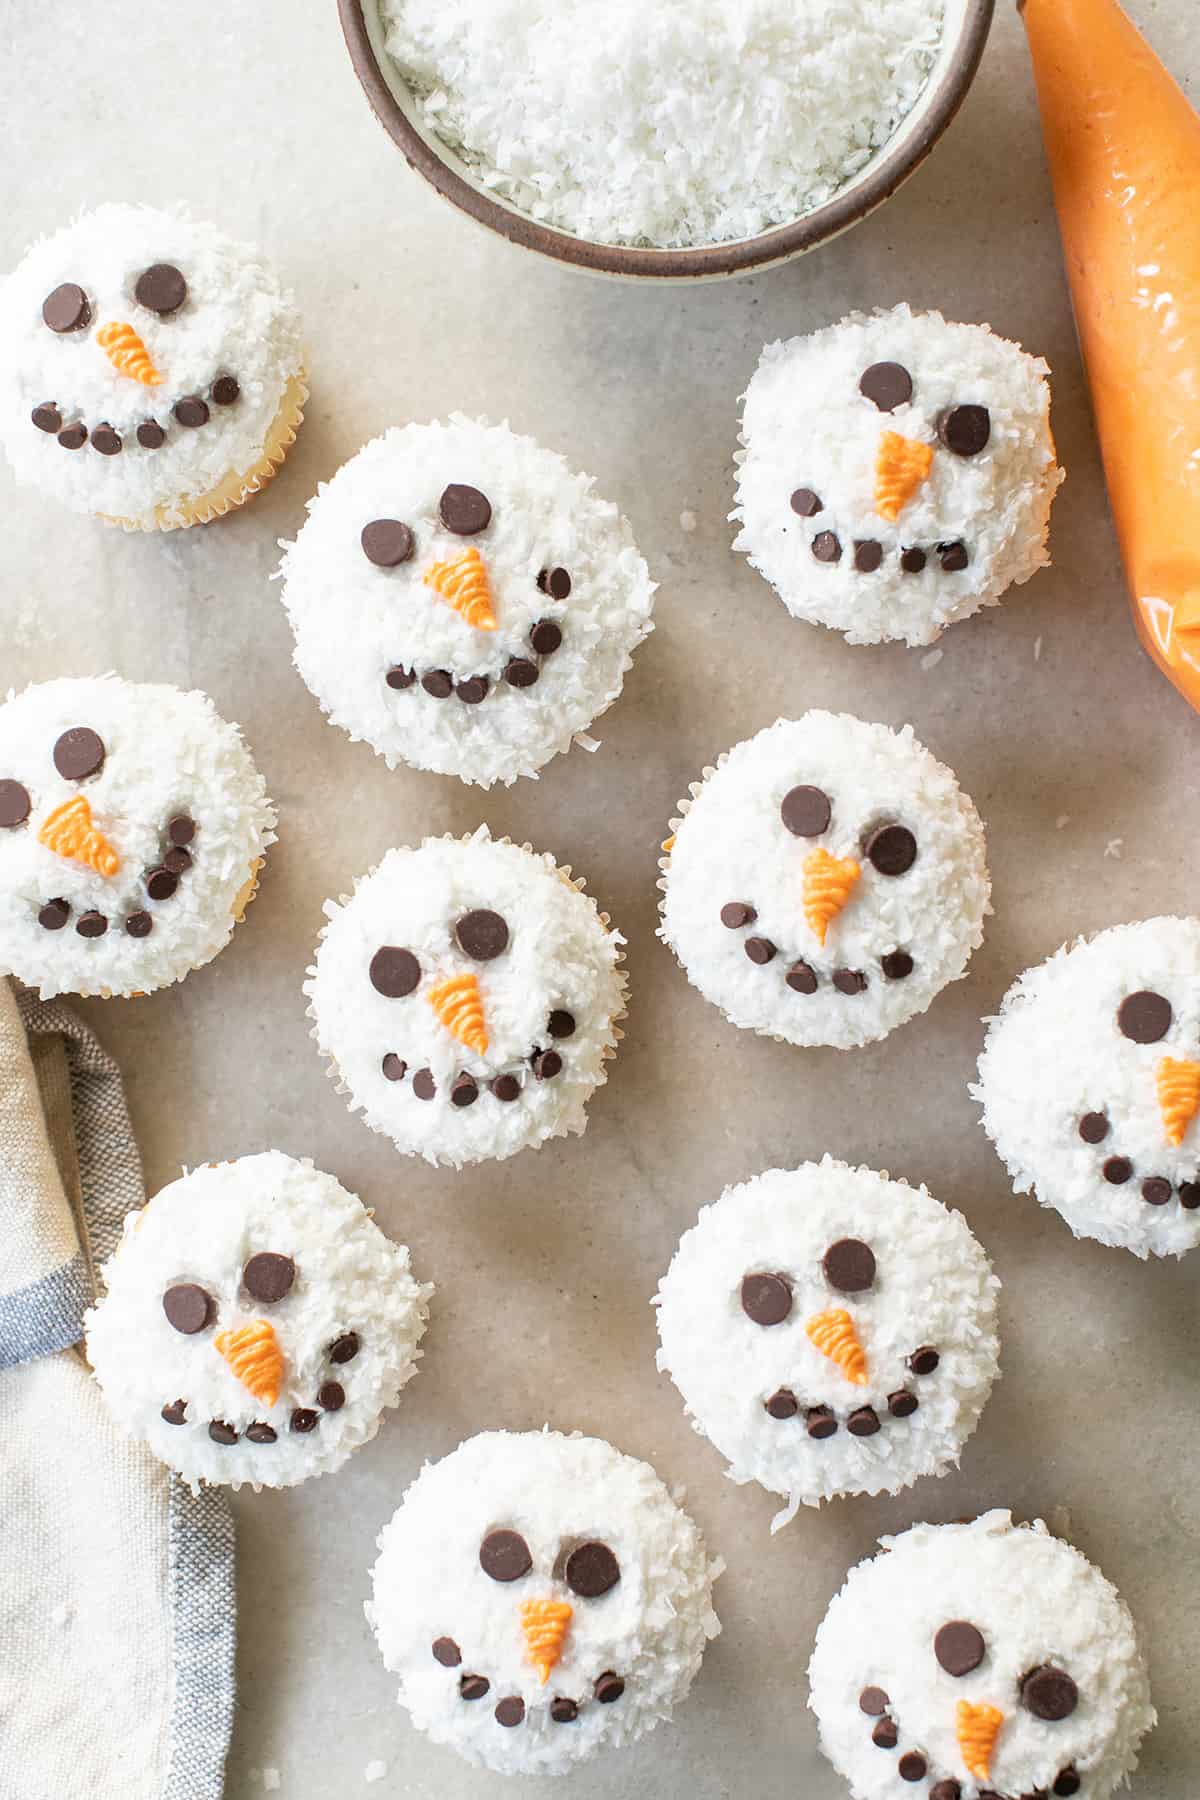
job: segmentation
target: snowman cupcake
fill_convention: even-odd
[[[165,1187],[142,1211],[127,1216],[122,1242],[102,1271],[104,1295],[86,1317],[87,1355],[117,1422],[191,1483],[286,1487],[335,1469],[377,1433],[383,1415],[415,1372],[432,1288],[413,1279],[407,1249],[383,1237],[359,1199],[309,1162],[272,1151],[197,1169]]]
[[[990,893],[982,822],[952,774],[916,741],[909,726],[898,732],[848,716],[813,711],[794,721],[783,719],[733,748],[692,787],[664,849],[660,934],[697,988],[735,1024],[794,1044],[851,1047],[875,1041],[926,1008],[947,983],[960,977],[981,938]]]
[[[257,253],[204,223],[141,206],[108,204],[84,215],[31,248],[0,291],[0,438],[17,477],[78,512],[98,515],[131,529],[167,529],[207,521],[239,505],[271,478],[294,439],[307,395],[299,321],[292,299]]]
[[[317,493],[296,543],[285,545],[283,598],[296,636],[295,665],[329,717],[353,738],[368,741],[393,768],[397,763],[454,775],[484,787],[534,774],[618,697],[633,651],[651,629],[653,584],[626,523],[613,504],[593,493],[593,481],[529,438],[456,415],[447,422],[395,428],[367,445]]]
[[[841,630],[852,644],[901,639],[912,645],[930,644],[946,625],[991,604],[1046,564],[1049,509],[1062,479],[1050,430],[1048,366],[983,326],[954,323],[901,306],[869,316],[856,314],[818,332],[767,346],[745,395],[735,514],[741,528],[734,544],[774,586],[792,615]]]
[[[206,695],[157,684],[136,684],[111,677],[59,679],[32,686],[0,707],[0,975],[13,974],[46,997],[65,992],[102,995],[145,993],[179,980],[222,950],[252,897],[266,847],[274,841],[276,817],[238,728],[222,720]]]
[[[1145,1667],[1129,1612],[1110,1582],[1073,1547],[1047,1534],[1044,1524],[1015,1527],[1008,1512],[994,1510],[966,1524],[916,1525],[900,1535],[881,1539],[882,1553],[853,1567],[819,1627],[808,1676],[822,1747],[858,1800],[893,1800],[908,1791],[936,1800],[1040,1800],[1078,1795],[1080,1800],[1105,1800],[1135,1769],[1141,1739],[1155,1722]]]
[[[339,903],[326,903],[327,920],[307,984],[315,1038],[354,1110],[362,1110],[366,1124],[392,1138],[399,1150],[452,1166],[511,1155],[524,1147],[585,1129],[585,1103],[606,1078],[606,1063],[614,1054],[626,1001],[620,938],[568,870],[529,849],[491,838],[485,825],[468,839],[429,838],[418,848],[396,848]]]
[[[1115,927],[1068,947],[1022,974],[1010,989],[988,1031],[973,1095],[982,1103],[984,1127],[1008,1167],[1017,1193],[1034,1192],[1041,1203],[1059,1211],[1076,1235],[1131,1250],[1137,1255],[1182,1255],[1200,1240],[1200,919],[1163,917]]]
[[[686,1696],[708,1641],[719,1632],[710,1590],[723,1565],[709,1559],[697,1529],[650,1467],[597,1439],[553,1433],[492,1431],[471,1438],[438,1463],[427,1464],[382,1532],[368,1611],[387,1668],[401,1678],[398,1697],[416,1726],[470,1761],[501,1772],[563,1774],[605,1748],[629,1744],[651,1730]]]
[[[793,1171],[773,1169],[727,1190],[685,1234],[658,1292],[659,1366],[671,1375],[699,1432],[726,1457],[733,1481],[756,1481],[789,1501],[772,1528],[786,1524],[799,1508],[842,1494],[896,1492],[923,1475],[948,1472],[976,1425],[997,1372],[996,1277],[964,1219],[921,1189],[827,1157]]]

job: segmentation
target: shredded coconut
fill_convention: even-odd
[[[365,1767],[364,1778],[369,1785],[385,1779],[388,1772],[388,1767],[386,1763],[380,1760],[373,1760]]]

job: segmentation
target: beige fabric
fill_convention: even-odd
[[[59,1270],[79,1249],[78,1233],[70,1202],[65,1194],[44,1120],[37,1079],[11,984],[0,979],[0,1169],[3,1181],[0,1241],[0,1294],[11,1294]],[[48,1095],[66,1165],[72,1172],[75,1167],[65,1055],[58,1040],[45,1040],[38,1046],[38,1062],[48,1081]]]

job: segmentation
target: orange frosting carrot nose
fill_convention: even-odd
[[[828,927],[844,908],[861,874],[860,866],[856,860],[837,858],[821,847],[808,853],[803,866],[803,908],[805,919],[821,946],[825,943]]]
[[[425,573],[424,582],[461,615],[468,624],[482,631],[495,631],[497,624],[487,568],[477,547],[471,546],[451,562],[435,562]]]
[[[1004,1716],[1000,1709],[987,1703],[975,1704],[960,1700],[956,1707],[956,1735],[964,1764],[969,1773],[978,1780],[988,1780],[990,1760]]]
[[[1200,1063],[1164,1056],[1157,1062],[1155,1074],[1158,1102],[1167,1141],[1175,1147],[1181,1144],[1189,1126],[1200,1108]]]
[[[520,1607],[521,1627],[529,1660],[538,1672],[540,1681],[544,1685],[561,1656],[564,1642],[573,1614],[571,1604],[560,1601],[544,1599],[524,1601]]]
[[[893,523],[913,498],[927,477],[932,466],[934,453],[932,446],[888,430],[881,434],[875,467],[875,492],[876,512]]]
[[[851,1316],[845,1309],[833,1308],[814,1315],[805,1322],[805,1333],[817,1349],[835,1363],[850,1382],[862,1386],[867,1381],[867,1360]]]
[[[469,972],[443,981],[428,993],[428,1000],[440,1022],[458,1041],[481,1055],[487,1051],[488,1043],[486,1021],[477,977]]]
[[[234,1330],[218,1333],[214,1339],[214,1346],[236,1376],[255,1398],[270,1406],[276,1404],[282,1383],[283,1359],[273,1326],[266,1320],[252,1321]]]
[[[106,836],[94,825],[90,803],[85,795],[78,793],[52,810],[43,821],[37,835],[39,843],[64,859],[81,862],[105,879],[112,879],[120,869],[120,858]]]
[[[113,322],[99,328],[97,339],[115,370],[147,386],[159,385],[162,379],[141,337],[132,325],[124,322]]]

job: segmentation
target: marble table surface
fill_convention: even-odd
[[[417,1800],[497,1800],[507,1786],[427,1743],[399,1712],[361,1612],[376,1534],[418,1468],[482,1426],[580,1428],[612,1438],[678,1484],[727,1570],[716,1592],[724,1627],[676,1724],[573,1777],[574,1800],[628,1795],[834,1800],[846,1790],[817,1751],[804,1674],[816,1624],[846,1570],[885,1531],[1002,1505],[1066,1529],[1121,1587],[1143,1631],[1160,1718],[1135,1781],[1137,1800],[1175,1800],[1200,1786],[1190,1699],[1200,1661],[1196,1270],[1075,1242],[1057,1216],[1011,1194],[966,1091],[986,1016],[1016,972],[1075,932],[1195,902],[1200,723],[1138,650],[1127,611],[1062,273],[1022,31],[1007,0],[964,111],[926,166],[891,204],[830,248],[760,278],[685,292],[612,285],[543,265],[467,224],[427,192],[368,113],[342,46],[333,0],[213,0],[201,11],[112,0],[89,22],[65,0],[1,10],[0,108],[6,121],[2,267],[41,231],[105,197],[184,203],[265,246],[303,301],[314,389],[304,430],[281,476],[256,503],[216,527],[141,539],[63,513],[1,477],[4,684],[102,670],[202,687],[245,729],[283,815],[259,899],[227,952],[176,990],[85,1009],[125,1068],[151,1190],[187,1165],[269,1146],[312,1156],[360,1193],[438,1287],[423,1368],[377,1439],[337,1476],[285,1493],[239,1494],[240,1694],[227,1784],[230,1800],[323,1800],[367,1791],[367,1765],[387,1765],[374,1792]],[[576,749],[534,782],[485,795],[446,779],[396,771],[328,726],[290,664],[290,634],[270,574],[315,485],[384,426],[458,409],[511,420],[591,471],[628,513],[660,585],[658,623],[592,756]],[[770,1537],[773,1498],[729,1483],[656,1367],[651,1296],[681,1231],[726,1182],[828,1150],[921,1181],[966,1212],[1003,1277],[1003,1377],[956,1474],[888,1499],[840,1501]],[[1069,478],[1054,511],[1054,567],[928,652],[858,647],[794,620],[729,545],[737,401],[764,341],[900,298],[990,324],[1047,356],[1055,373],[1054,431]],[[657,841],[685,783],[724,746],[812,703],[916,728],[974,796],[988,826],[996,915],[968,976],[889,1041],[856,1053],[800,1052],[734,1030],[692,990],[654,934]],[[577,866],[627,937],[633,997],[626,1042],[584,1138],[456,1174],[403,1160],[344,1109],[311,1044],[299,986],[329,897],[394,844],[481,821]],[[1130,0],[1163,56],[1200,90],[1192,0]]]

